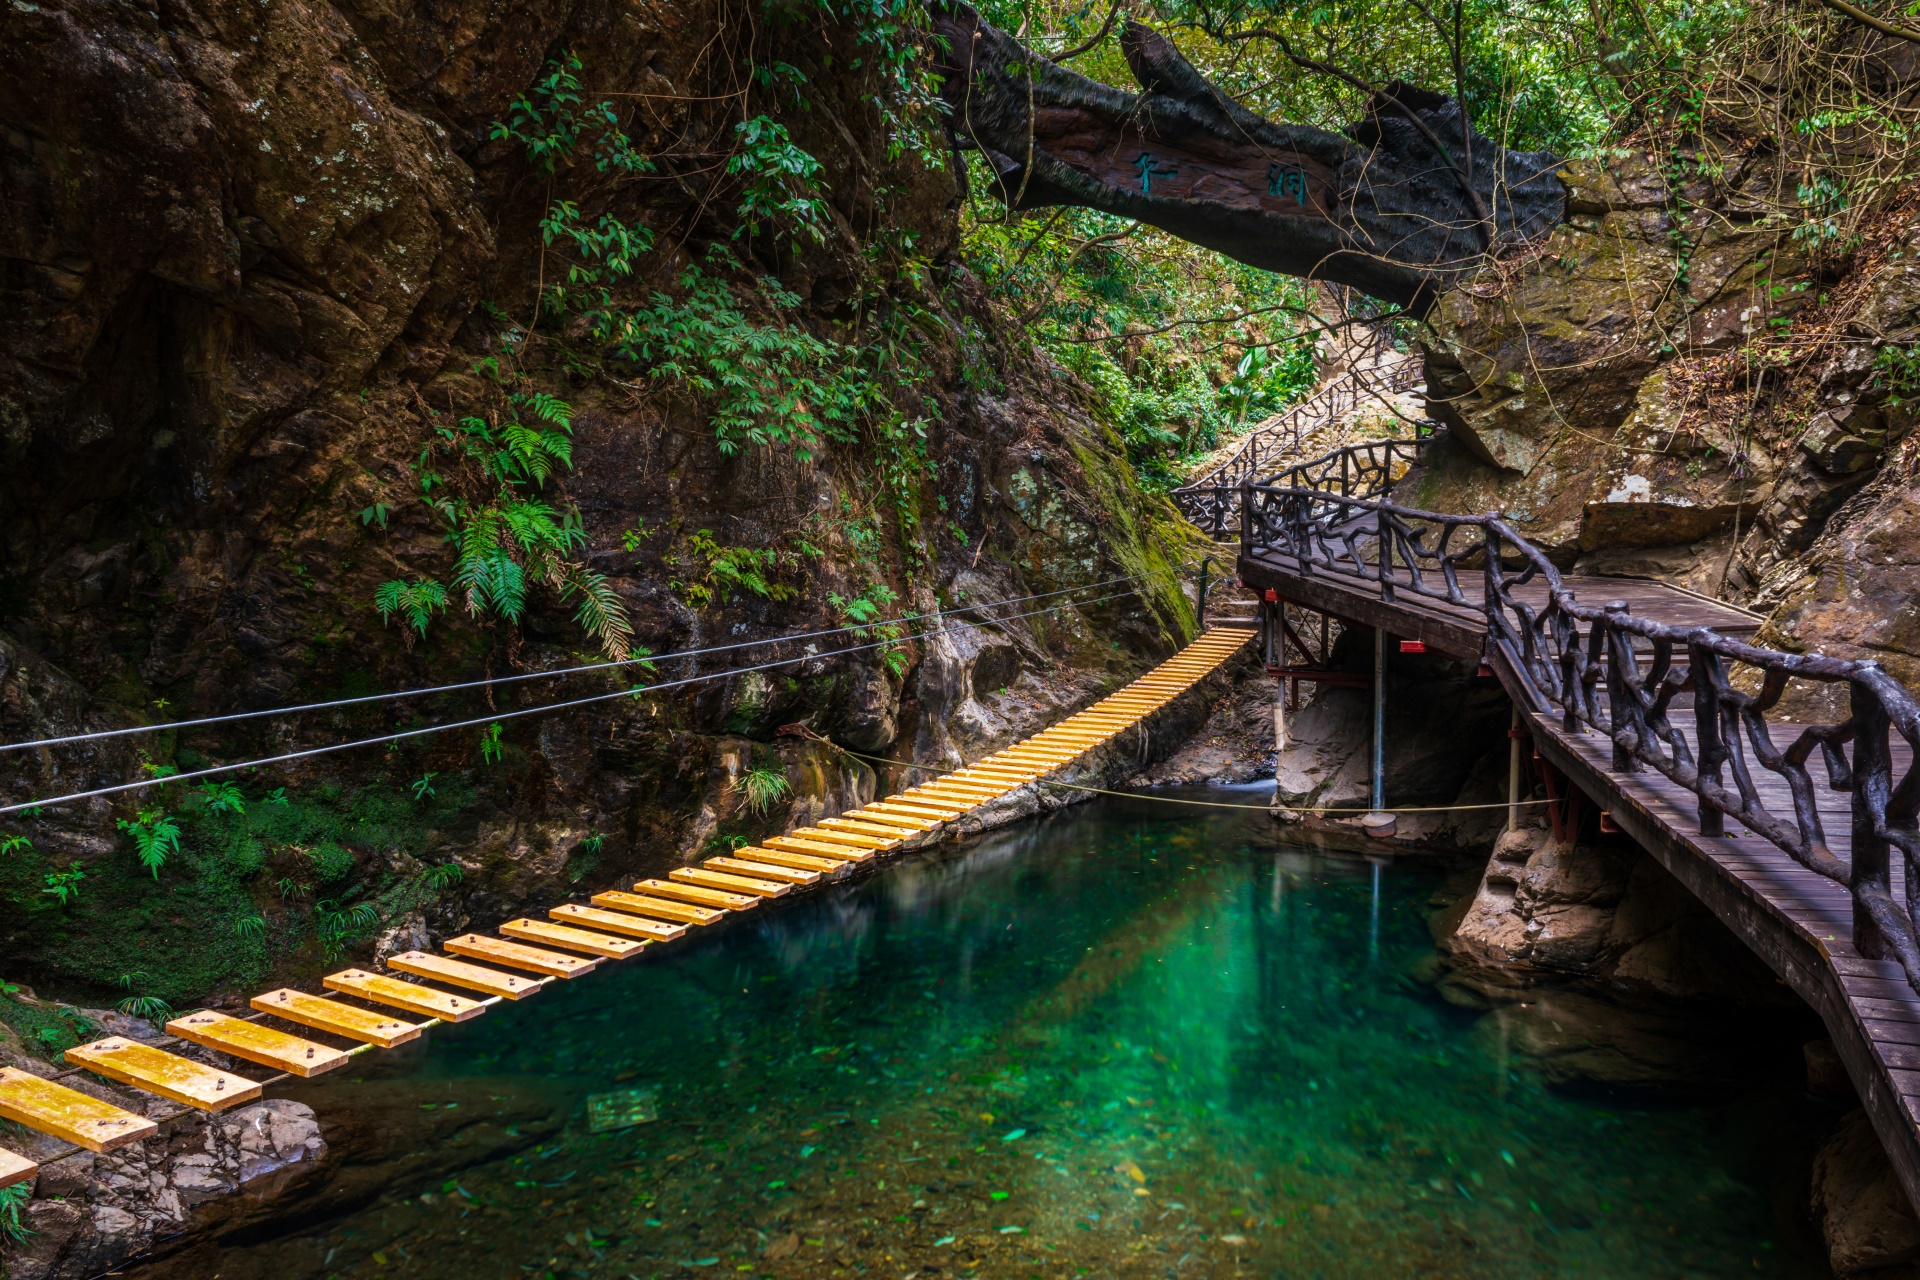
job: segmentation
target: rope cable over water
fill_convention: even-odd
[[[43,808],[106,795],[117,794],[369,746],[579,707],[618,698],[633,698],[662,691],[800,663],[814,662],[900,643],[908,637],[894,637],[816,654],[809,654],[655,684],[485,715],[471,719],[382,734],[372,737],[289,752],[278,755],[82,791],[54,797],[0,806],[0,814]],[[1017,620],[1100,603],[1133,594],[1125,590],[1084,601],[1071,601],[1002,618],[945,625],[929,635],[952,630],[977,629]],[[862,624],[863,631],[888,624]]]
[[[426,687],[148,725],[140,725],[27,741],[0,743],[0,752],[65,745],[103,739],[192,728],[476,689],[716,654],[764,645],[853,633],[872,633],[875,629],[1039,600],[1115,584],[1177,574],[1193,566],[1189,563],[1027,596],[833,628],[659,654],[647,654],[631,658]]]

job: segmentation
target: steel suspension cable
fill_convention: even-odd
[[[177,730],[455,692],[691,658],[766,645],[845,634],[1034,601],[1110,585],[1178,573],[1192,566],[1184,564],[1032,595],[871,622],[660,654],[434,686],[213,716],[158,724],[133,726],[34,740],[0,743],[0,753],[120,737]]]
[[[34,810],[85,799],[140,790],[358,748],[584,706],[618,698],[633,698],[666,690],[799,663],[812,662],[900,643],[905,637],[883,639],[818,654],[809,654],[647,686],[625,689],[448,723],[386,734],[161,777],[150,778],[53,797],[0,806],[0,814]],[[1122,590],[1090,601],[1067,602],[1003,618],[943,626],[939,631],[980,628],[1104,602],[1133,594]]]

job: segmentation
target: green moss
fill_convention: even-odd
[[[0,862],[0,898],[15,919],[6,967],[79,1003],[112,1003],[126,996],[121,976],[141,973],[133,994],[160,997],[176,1008],[187,1008],[211,991],[263,986],[275,972],[300,963],[315,948],[320,912],[310,901],[324,885],[336,911],[390,891],[396,878],[364,875],[373,851],[420,854],[434,831],[473,804],[472,785],[458,774],[445,774],[436,780],[438,795],[430,804],[417,804],[398,780],[349,789],[324,785],[297,792],[283,805],[249,796],[244,813],[212,812],[195,800],[170,795],[181,830],[181,848],[153,879],[126,846],[87,864],[80,894],[64,906],[42,891],[47,872],[64,869],[35,851]],[[244,925],[264,918],[264,930]]]

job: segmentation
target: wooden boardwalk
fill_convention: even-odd
[[[1782,850],[1728,820],[1728,837],[1700,836],[1696,797],[1648,767],[1622,774],[1611,770],[1612,744],[1594,733],[1563,733],[1558,716],[1533,714],[1516,675],[1495,655],[1491,664],[1521,713],[1536,748],[1722,920],[1821,1016],[1912,1202],[1920,1205],[1920,1000],[1894,961],[1865,959],[1852,946],[1853,908],[1846,887],[1801,866]],[[1248,587],[1274,590],[1281,598],[1427,644],[1458,658],[1480,658],[1485,626],[1481,611],[1400,592],[1394,602],[1382,600],[1378,580],[1353,574],[1301,573],[1292,558],[1270,553],[1239,558],[1239,573]],[[1706,626],[1742,638],[1758,628],[1755,616],[1651,581],[1569,576],[1564,583],[1586,604],[1626,599],[1635,616],[1678,626]],[[1851,796],[1819,784],[1815,789],[1830,848],[1843,861],[1850,855]],[[1785,781],[1777,775],[1755,766],[1754,780],[1769,811],[1790,815],[1794,809]],[[1904,773],[1911,756],[1896,734],[1894,741],[1896,777]],[[1903,859],[1894,858],[1894,896],[1904,902]],[[1774,742],[1786,745],[1798,734],[1792,725],[1773,725]],[[1481,584],[1478,572],[1461,576],[1469,600]],[[1692,741],[1686,715],[1673,718]],[[1534,588],[1535,602],[1544,603],[1544,587]]]
[[[414,1041],[435,1025],[471,1021],[501,1001],[526,999],[554,981],[577,979],[598,968],[835,878],[888,852],[922,845],[962,817],[1033,784],[1151,716],[1226,662],[1257,634],[1247,628],[1217,627],[1131,684],[1038,734],[961,769],[822,822],[690,867],[552,909],[547,920],[521,918],[501,924],[498,937],[470,934],[445,941],[445,956],[415,951],[389,957],[386,974],[351,968],[325,976],[320,994],[282,988],[254,997],[247,1017],[201,1009],[167,1023],[168,1038],[152,1043],[116,1035],[66,1051],[70,1075],[84,1071],[192,1109],[212,1112],[258,1099],[268,1085],[338,1069],[358,1054]],[[27,1071],[0,1067],[0,1117],[93,1152],[105,1152],[156,1135],[156,1121]],[[36,1163],[0,1147],[0,1188],[36,1176]],[[262,1080],[242,1073],[243,1065],[274,1072]],[[169,1049],[187,1045],[206,1051],[190,1056]]]

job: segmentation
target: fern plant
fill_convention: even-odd
[[[445,586],[431,579],[416,579],[410,583],[399,580],[390,580],[377,587],[374,594],[374,605],[385,625],[396,612],[423,637],[434,613],[446,607],[448,598]]]
[[[225,781],[214,781],[201,785],[196,789],[203,805],[208,812],[244,814],[245,810],[244,796],[235,784]]]
[[[525,493],[525,488],[541,489],[558,470],[571,468],[571,405],[547,393],[514,391],[507,398],[508,413],[498,420],[469,415],[455,427],[436,428],[439,441],[423,450],[418,470],[423,499],[447,521],[447,540],[458,552],[451,582],[471,617],[494,615],[516,625],[525,613],[529,586],[540,583],[556,592],[563,603],[579,600],[574,619],[617,661],[631,656],[632,626],[624,603],[604,576],[589,569],[575,557],[588,539],[578,516]],[[411,584],[394,579],[377,588],[373,602],[385,622],[398,612],[423,636],[432,614],[447,605],[450,593],[438,580],[418,579]],[[445,480],[426,465],[438,448],[453,449],[474,465],[495,490],[487,500],[475,501],[432,493]]]
[[[117,822],[118,829],[129,834],[141,864],[149,870],[157,882],[159,870],[169,857],[179,852],[180,829],[177,822],[161,808],[141,809],[133,820],[122,819]]]
[[[903,675],[908,665],[908,659],[902,640],[904,629],[899,623],[876,623],[875,619],[899,597],[886,583],[871,583],[861,594],[850,597],[830,592],[829,603],[839,612],[842,623],[851,627],[855,636],[862,638],[876,638],[886,642],[879,647],[878,656],[896,678]]]

